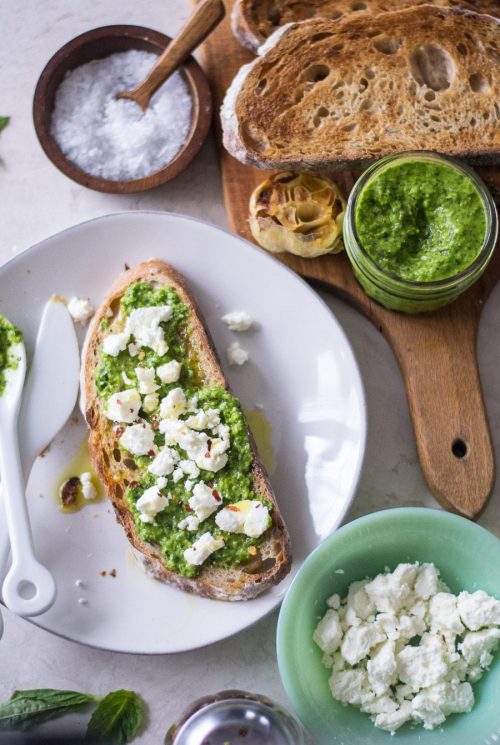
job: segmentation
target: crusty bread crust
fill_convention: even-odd
[[[257,60],[241,68],[228,90],[221,111],[224,146],[239,161],[260,168],[292,170],[355,169],[383,156],[406,150],[434,150],[466,159],[475,164],[494,165],[500,161],[500,135],[498,102],[500,98],[499,60],[500,20],[491,16],[460,9],[449,9],[424,6],[372,16],[367,14],[338,21],[316,19],[281,27],[264,45]]]
[[[286,24],[316,18],[326,18],[332,20],[338,20],[348,16],[370,14],[374,15],[426,4],[442,7],[460,7],[500,17],[500,0],[364,0],[360,3],[349,0],[289,0],[236,0],[233,6],[231,17],[232,30],[241,45],[255,52],[277,28]]]
[[[258,557],[243,568],[223,569],[211,566],[205,566],[196,578],[187,578],[169,570],[162,557],[158,546],[145,543],[138,536],[125,494],[127,484],[137,479],[133,461],[119,450],[113,424],[104,416],[102,400],[95,394],[95,373],[99,360],[102,341],[109,331],[101,329],[101,323],[106,317],[108,309],[116,310],[120,299],[129,285],[138,281],[144,281],[156,286],[172,286],[190,310],[190,347],[197,356],[203,371],[205,384],[228,387],[213,345],[199,313],[182,277],[169,265],[154,258],[126,271],[115,282],[91,322],[84,347],[82,363],[85,414],[90,431],[89,450],[92,462],[114,507],[117,519],[122,525],[131,544],[140,553],[145,569],[156,578],[182,590],[213,599],[234,601],[251,599],[281,581],[290,570],[291,562],[290,541],[266,472],[258,458],[254,441],[248,429],[249,436],[254,455],[252,472],[255,491],[264,496],[273,504],[272,515],[273,524],[266,534]]]

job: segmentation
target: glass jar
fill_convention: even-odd
[[[304,745],[303,731],[298,722],[279,705],[263,696],[238,690],[229,690],[197,700],[181,716],[180,721],[172,726],[167,733],[165,745],[224,745],[228,743],[232,745]]]
[[[357,181],[349,197],[344,223],[344,242],[355,276],[367,294],[386,308],[408,313],[416,313],[435,310],[451,302],[478,280],[484,271],[493,254],[498,234],[498,216],[492,196],[483,182],[473,170],[451,158],[427,151],[411,151],[385,157],[367,169]],[[404,279],[382,268],[369,256],[358,235],[356,224],[356,211],[360,195],[369,181],[389,166],[409,160],[423,160],[454,168],[473,183],[482,201],[486,216],[486,230],[482,247],[473,262],[461,272],[451,277],[434,281],[412,281]]]

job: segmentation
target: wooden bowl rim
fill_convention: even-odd
[[[179,68],[184,74],[192,99],[192,114],[190,130],[183,145],[175,157],[166,166],[147,176],[136,179],[112,180],[94,176],[84,171],[64,155],[55,141],[50,131],[50,124],[53,107],[47,112],[48,91],[54,75],[61,67],[65,68],[64,74],[86,62],[82,61],[75,65],[68,64],[75,52],[87,44],[108,38],[122,38],[149,44],[160,53],[172,41],[171,37],[149,28],[135,25],[120,24],[99,27],[82,33],[65,44],[49,59],[38,80],[35,90],[33,102],[33,118],[36,133],[41,146],[47,156],[60,171],[79,184],[97,191],[108,193],[135,193],[155,188],[173,179],[188,166],[200,149],[209,131],[213,107],[210,86],[203,70],[191,55]],[[128,49],[134,48],[133,43]]]

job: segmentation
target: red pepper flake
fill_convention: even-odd
[[[188,504],[186,504],[185,507],[186,511],[189,512],[193,512],[193,508]]]
[[[120,426],[119,426],[115,428],[115,433],[117,437],[119,437],[124,433],[125,429],[124,427]]]
[[[228,505],[227,508],[228,509],[232,511],[239,512],[239,508],[234,505]]]
[[[207,449],[209,453],[210,451],[212,446],[212,442],[209,438],[207,441]]]
[[[104,570],[101,570],[99,573],[101,577],[105,577],[107,574],[108,573]]]
[[[138,487],[139,485],[140,484],[136,481],[131,481],[129,485],[131,489],[134,489]]]
[[[116,400],[116,401],[118,405],[121,405],[122,401],[119,399]]]
[[[151,426],[153,430],[158,430],[159,426],[159,423],[157,419],[155,418],[153,418],[151,422]]]
[[[216,501],[220,502],[221,501],[221,497],[217,490],[213,490],[212,493],[212,495]]]
[[[113,568],[109,573],[112,578],[113,576],[113,578],[117,576],[117,572],[116,569]]]
[[[152,450],[149,450],[147,454],[149,455],[147,456],[154,457],[155,455],[155,451],[151,449]]]

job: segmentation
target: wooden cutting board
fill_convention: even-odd
[[[283,254],[278,258],[305,278],[322,284],[356,307],[383,333],[395,353],[405,383],[421,466],[431,492],[444,508],[476,519],[489,499],[495,481],[495,461],[478,370],[476,352],[477,330],[484,303],[500,275],[500,256],[498,248],[483,278],[451,305],[434,313],[410,316],[386,310],[366,296],[354,277],[345,253],[306,260]],[[229,19],[232,0],[226,0],[227,17],[201,48],[203,65],[211,83],[217,112],[226,90],[240,66],[254,59],[253,55],[240,47],[231,33]],[[268,172],[251,168],[236,161],[220,146],[220,161],[226,209],[230,226],[241,237],[253,241],[248,226],[248,205],[251,192],[266,176]],[[355,174],[345,173],[331,174],[347,195],[355,180]],[[220,144],[220,119],[216,116],[217,136]],[[498,173],[490,170],[489,177],[498,178]]]

